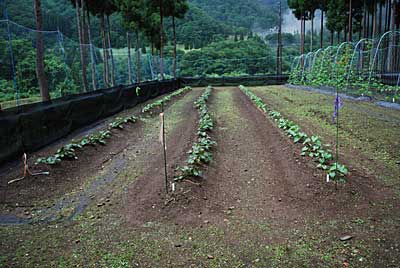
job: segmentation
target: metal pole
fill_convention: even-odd
[[[65,76],[65,81],[66,83],[69,79],[67,64],[66,59],[66,55],[65,50],[63,44],[63,36],[61,32],[57,28],[57,34],[58,44],[60,48],[61,52],[63,56],[64,64],[64,70],[66,77]],[[61,91],[60,94],[62,97],[64,93],[63,91],[63,87],[61,87]]]
[[[147,53],[149,66],[150,68],[152,79],[153,80],[157,80],[157,77],[155,76],[152,64],[152,58],[151,53]]]
[[[16,105],[19,106],[19,91],[17,83],[16,69],[15,66],[13,51],[12,39],[11,36],[10,25],[9,21],[8,14],[7,10],[4,11],[6,19],[7,31],[9,46],[9,50],[11,61],[11,66],[13,74],[13,85],[15,90],[16,98]]]

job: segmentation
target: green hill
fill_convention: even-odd
[[[251,1],[253,0],[189,0],[190,6],[190,10],[187,14],[185,19],[178,21],[177,26],[178,42],[188,47],[195,48],[202,47],[216,40],[225,39],[229,36],[235,34],[245,34],[251,31],[255,27],[265,29],[271,28],[277,24],[277,18],[276,13],[267,0]],[[44,29],[49,30],[53,30],[58,29],[68,37],[74,39],[77,37],[75,12],[69,0],[42,0],[42,4],[44,24]],[[10,20],[34,29],[35,25],[33,10],[33,5],[31,1],[21,0],[4,0]],[[112,29],[112,37],[114,46],[119,47],[125,46],[125,31],[122,25],[120,15],[113,15],[111,19]],[[95,45],[100,46],[99,33],[99,23],[97,19],[93,17],[92,24]],[[0,16],[4,15],[4,5],[0,6]],[[172,33],[170,31],[168,34],[171,40]],[[171,23],[167,19],[166,24]]]
[[[268,5],[267,2],[250,0],[190,0],[190,2],[196,5],[208,14],[215,19],[235,27],[243,27],[250,30],[257,26],[263,29],[268,29],[277,25],[278,20],[277,13],[275,8],[276,4]]]

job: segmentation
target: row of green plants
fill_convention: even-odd
[[[195,106],[198,110],[200,119],[199,120],[197,135],[197,141],[193,144],[191,149],[188,153],[189,156],[186,162],[186,165],[182,167],[178,167],[177,170],[179,174],[175,177],[175,181],[181,181],[187,178],[194,177],[201,177],[202,173],[201,169],[203,165],[205,165],[211,162],[213,158],[211,150],[216,144],[216,142],[212,140],[209,134],[214,127],[213,119],[209,111],[208,112],[207,102],[212,92],[212,87],[210,86],[205,89],[204,92],[195,103]]]
[[[145,106],[142,110],[143,113],[148,113],[157,108],[161,108],[162,105],[168,102],[173,98],[184,94],[192,90],[192,88],[188,86],[185,87],[180,89],[156,101]]]
[[[43,164],[54,165],[59,163],[63,160],[77,160],[77,150],[81,150],[87,146],[106,145],[107,139],[111,138],[112,134],[111,130],[116,129],[122,130],[126,124],[130,123],[134,123],[139,119],[134,116],[130,116],[126,117],[117,117],[114,121],[110,123],[107,129],[86,136],[81,139],[76,141],[72,139],[71,143],[65,145],[58,149],[55,154],[50,156],[37,159],[36,164]],[[185,87],[174,92],[166,96],[161,99],[150,104],[146,105],[142,112],[144,113],[148,112],[157,107],[159,107],[166,102],[170,101],[173,97],[178,96],[187,92],[192,89],[189,87]],[[140,88],[138,86],[136,89],[136,93],[139,97],[140,92]]]
[[[303,145],[302,151],[301,155],[311,157],[317,164],[317,168],[327,171],[331,180],[340,181],[344,181],[348,172],[347,166],[334,162],[333,154],[329,144],[323,144],[319,136],[310,136],[301,130],[300,126],[287,119],[279,112],[269,109],[262,99],[245,87],[241,85],[240,88],[243,93],[248,96],[257,107],[276,122],[277,126],[283,130],[289,137],[293,139],[294,143]]]
[[[318,53],[313,59],[305,58],[299,59],[291,72],[289,79],[289,83],[295,85],[318,86],[329,86],[337,88],[339,91],[351,94],[365,96],[375,96],[390,102],[400,102],[400,86],[386,85],[373,76],[369,79],[370,70],[369,68],[372,57],[370,53],[372,47],[372,43],[366,43],[364,52],[357,55],[352,63],[353,51],[353,47],[349,44],[345,46],[337,56],[337,47]],[[362,67],[358,67],[361,63]]]
[[[39,158],[36,162],[36,164],[43,164],[54,165],[59,163],[63,160],[77,160],[77,150],[82,150],[86,147],[89,146],[106,145],[107,139],[111,138],[112,134],[111,130],[116,129],[122,130],[126,124],[130,123],[134,123],[139,119],[134,116],[129,116],[124,118],[118,117],[114,120],[116,121],[111,122],[107,128],[107,129],[88,135],[79,140],[73,140],[68,144],[63,146],[57,150],[55,154],[44,158]]]

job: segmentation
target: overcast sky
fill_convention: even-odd
[[[283,32],[292,33],[296,32],[296,31],[300,32],[300,21],[296,19],[294,15],[292,14],[291,10],[288,9],[284,14],[283,19]],[[314,23],[314,27],[315,31],[319,31],[320,29],[320,11],[318,10],[315,15]],[[306,31],[310,31],[310,21],[306,21]]]

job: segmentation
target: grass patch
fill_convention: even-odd
[[[374,104],[347,100],[343,100],[344,104],[340,116],[341,125],[339,130],[341,142],[340,145],[342,157],[354,168],[366,171],[366,173],[374,175],[386,182],[389,185],[394,186],[398,195],[400,195],[400,186],[399,182],[400,174],[400,165],[398,164],[400,160],[400,141],[398,138],[400,134],[400,112],[395,110],[375,106]],[[308,131],[311,135],[319,135],[328,143],[335,144],[335,134],[336,128],[331,122],[334,105],[334,97],[326,95],[299,90],[290,89],[283,86],[272,86],[268,87],[255,87],[249,88],[259,96],[272,108],[276,109],[289,118],[297,123]]]

